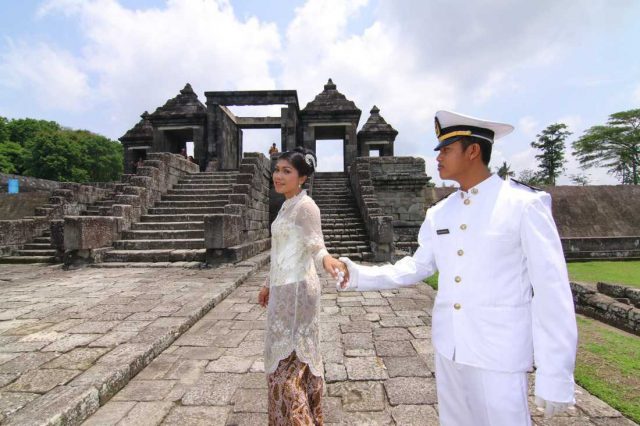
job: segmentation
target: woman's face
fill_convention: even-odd
[[[287,199],[295,195],[299,192],[299,186],[305,182],[306,177],[301,177],[296,169],[291,164],[288,160],[280,159],[277,162],[272,176],[276,192],[284,194]]]

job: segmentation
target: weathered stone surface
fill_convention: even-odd
[[[391,356],[415,356],[416,352],[413,346],[410,341],[404,340],[393,341],[385,340],[375,341],[375,347],[377,355],[382,357]]]
[[[384,409],[385,405],[385,396],[383,386],[380,382],[340,382],[328,385],[328,395],[331,396],[341,397],[344,411],[380,411]]]
[[[92,387],[75,387],[59,386],[47,394],[36,399],[7,419],[5,424],[14,426],[19,425],[32,425],[35,419],[44,424],[78,424],[97,410],[99,406],[98,397],[98,391]]]
[[[415,356],[408,357],[387,357],[383,358],[389,377],[432,377],[432,372],[427,363],[422,358]]]
[[[195,385],[185,393],[181,401],[183,405],[226,405],[231,402],[232,397],[239,385],[242,379],[242,374],[218,373],[208,373],[203,375]]]
[[[139,402],[130,410],[122,420],[120,424],[142,426],[148,425],[159,425],[173,406],[173,402]]]
[[[82,372],[79,370],[45,369],[39,369],[26,372],[10,385],[5,388],[9,392],[22,392],[45,393],[60,385],[64,385],[76,376]]]
[[[177,381],[173,380],[132,380],[126,387],[117,393],[113,398],[114,401],[155,401],[164,399],[175,385]]]
[[[436,404],[436,394],[435,379],[431,378],[405,377],[397,377],[387,380],[384,385],[391,405],[395,405],[406,404],[410,405],[415,404]]]
[[[397,425],[412,425],[435,426],[439,426],[438,414],[432,405],[399,405],[391,408],[391,414]]]
[[[76,348],[43,365],[41,368],[46,369],[52,368],[57,369],[82,370],[86,370],[92,366],[98,358],[99,358],[109,350],[105,348]]]
[[[40,396],[39,394],[23,392],[0,392],[0,414],[4,419],[23,407],[27,404]]]
[[[253,358],[249,358],[225,355],[209,363],[206,368],[206,372],[229,373],[246,373],[252,365],[254,360]]]
[[[103,406],[93,415],[89,419],[83,423],[83,426],[99,426],[114,425],[124,418],[131,409],[136,405],[136,401],[130,401],[124,402],[115,401]]]
[[[205,426],[223,426],[227,424],[228,409],[226,407],[206,406],[189,406],[185,407],[177,406],[172,408],[170,412],[163,421],[162,425],[182,425]]]
[[[238,389],[235,394],[232,401],[234,402],[234,412],[248,412],[267,413],[267,390],[263,389],[259,390],[255,389]]]
[[[381,358],[375,357],[358,357],[354,358],[345,358],[345,365],[348,377],[351,380],[380,380],[387,379],[388,377],[385,366]]]

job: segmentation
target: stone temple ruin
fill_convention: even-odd
[[[240,261],[270,248],[270,225],[283,199],[271,186],[273,159],[243,150],[243,129],[280,129],[280,152],[302,146],[315,150],[318,143],[328,139],[343,141],[344,172],[316,173],[306,188],[320,207],[326,244],[331,253],[366,261],[385,262],[415,250],[418,231],[428,207],[453,189],[432,187],[422,158],[395,156],[394,147],[398,131],[386,122],[375,105],[360,130],[361,110],[329,80],[322,91],[301,110],[296,90],[205,92],[205,105],[188,83],[179,94],[151,113],[143,113],[140,121],[120,138],[124,148],[124,174],[119,182],[85,185],[53,182],[21,177],[21,188],[46,194],[48,202],[37,207],[33,216],[11,217],[0,222],[0,263],[52,262],[91,263],[97,266],[165,265],[178,262],[184,265],[216,264]],[[640,218],[636,213],[640,207],[640,189],[629,186],[548,187],[554,198],[554,211],[567,259],[640,258]],[[243,117],[234,115],[228,107],[280,105],[280,117]],[[193,143],[195,163],[179,154],[189,141]],[[28,193],[0,194],[0,204],[26,197]],[[4,188],[10,175],[0,175]]]

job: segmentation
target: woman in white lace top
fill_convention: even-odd
[[[301,188],[305,181],[315,171],[316,160],[312,151],[300,147],[279,155],[273,175],[275,190],[286,198],[272,226],[271,268],[269,276],[259,294],[259,303],[267,308],[267,324],[265,342],[264,364],[268,382],[268,408],[270,425],[323,425],[322,407],[323,367],[319,345],[319,323],[321,287],[316,270],[323,268],[335,278],[344,266],[327,252],[322,235],[320,213],[316,204]]]

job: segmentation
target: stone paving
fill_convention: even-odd
[[[67,271],[55,266],[0,265],[0,421],[4,424],[18,425],[59,424],[79,424],[108,400],[175,340],[228,295],[245,279],[268,261],[268,255],[262,254],[236,266],[211,269],[164,268],[116,269],[89,268]]]
[[[429,311],[435,295],[431,288],[425,285],[399,290],[363,293],[352,292],[336,294],[333,281],[323,277],[321,336],[326,378],[324,405],[326,425],[438,425]],[[229,296],[215,307],[155,359],[91,417],[83,425],[266,425],[266,384],[262,359],[265,321],[265,310],[256,304],[257,293],[267,273],[266,267],[246,281]],[[534,425],[630,425],[634,424],[583,389],[577,389],[577,407],[551,421],[544,421],[539,411],[533,410]]]

